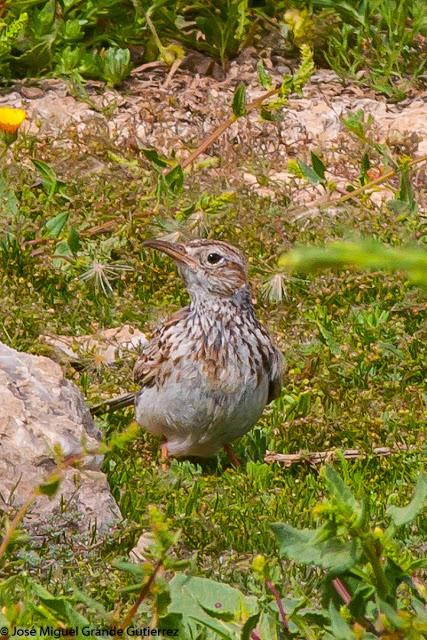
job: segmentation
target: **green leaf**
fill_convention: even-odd
[[[84,36],[84,32],[81,25],[81,21],[78,19],[73,19],[65,21],[64,32],[64,39],[73,41],[80,40]]]
[[[366,140],[366,127],[370,125],[372,121],[371,120],[369,115],[365,121],[365,115],[364,110],[360,109],[355,112],[350,112],[346,117],[342,118],[342,122],[346,129],[352,133],[361,140]]]
[[[129,74],[132,67],[130,53],[129,49],[126,49],[111,47],[106,50],[105,56],[102,60],[102,78],[106,81],[108,85],[113,87],[121,83]]]
[[[404,214],[408,212],[408,203],[397,198],[394,198],[390,200],[387,203],[388,208],[395,213],[395,214],[400,215]]]
[[[38,486],[38,490],[40,494],[46,495],[49,497],[53,497],[57,492],[60,486],[61,480],[61,476],[55,475],[49,479],[46,483],[42,483]]]
[[[19,201],[16,195],[14,190],[10,188],[9,183],[4,176],[0,176],[0,205],[6,214],[10,216],[13,216],[17,214],[19,209]]]
[[[52,263],[55,268],[63,268],[69,266],[70,262],[74,257],[74,255],[70,248],[69,244],[66,240],[62,240],[57,243],[55,248],[54,257]]]
[[[330,625],[330,629],[333,635],[336,640],[352,640],[356,637],[350,627],[340,615],[336,609],[332,602],[331,602],[329,606],[329,612],[331,624]]]
[[[159,201],[164,196],[178,193],[182,190],[184,182],[184,173],[180,164],[178,164],[166,174],[159,173],[156,188],[156,197]]]
[[[168,187],[173,193],[177,193],[181,191],[183,187],[184,181],[184,173],[182,168],[180,164],[178,164],[172,169],[167,173],[165,175],[165,180]]]
[[[260,115],[261,119],[270,122],[278,122],[283,120],[284,119],[284,115],[279,111],[275,111],[274,109],[270,109],[268,104],[265,106],[261,107],[260,111]]]
[[[240,83],[237,87],[234,93],[232,104],[232,109],[236,119],[246,114],[246,88],[244,83]]]
[[[322,160],[313,152],[311,152],[311,157],[312,165],[313,169],[317,175],[322,181],[325,179],[325,175],[326,167]]]
[[[407,271],[409,279],[413,282],[421,286],[427,287],[427,251],[417,246],[397,247],[379,243],[380,242],[372,241],[349,242],[341,241],[331,243],[326,248],[314,247],[297,248],[279,257],[279,266],[289,270],[297,269],[304,272],[311,271],[321,268],[341,267],[346,268],[353,266],[366,270],[371,269],[393,271]]]
[[[319,184],[322,180],[312,167],[311,167],[302,161],[297,159],[298,166],[303,176],[312,184]]]
[[[401,617],[395,609],[389,604],[383,600],[378,597],[377,599],[380,611],[386,616],[388,620],[394,627],[398,629],[402,629],[406,627],[407,623],[405,619]]]
[[[288,95],[290,91],[300,94],[303,88],[314,72],[314,68],[313,51],[308,44],[302,44],[300,48],[301,61],[299,66],[295,72],[290,78],[290,83],[288,82],[288,78],[285,76],[282,83],[281,90],[281,95]]]
[[[259,613],[259,609],[256,598],[244,596],[240,591],[228,585],[205,578],[187,576],[181,573],[177,573],[169,584],[171,600],[167,610],[167,616],[174,615],[182,615],[182,623],[188,632],[182,637],[194,637],[198,624],[208,628],[223,638],[228,640],[235,637],[235,623],[243,626],[247,624],[251,625],[250,619]]]
[[[122,166],[131,168],[134,167],[138,167],[140,163],[136,160],[130,160],[121,155],[110,150],[107,150],[107,155],[108,159],[117,164]]]
[[[71,75],[73,71],[79,68],[83,52],[83,48],[76,46],[78,47],[67,46],[63,50],[57,64],[55,69],[56,73],[63,75]]]
[[[415,597],[411,599],[412,608],[413,607],[420,622],[424,623],[422,624],[427,624],[427,611],[425,606],[425,602],[421,602],[419,599]]]
[[[402,166],[401,169],[399,191],[399,195],[398,200],[405,203],[411,213],[415,212],[417,208],[413,189],[410,178],[408,166]]]
[[[50,614],[52,614],[55,621],[66,622],[73,626],[79,626],[88,625],[89,621],[74,608],[68,598],[63,596],[52,596],[49,592],[34,581],[31,581],[31,589]]]
[[[82,591],[75,587],[74,587],[73,591],[73,595],[76,603],[82,603],[88,608],[94,611],[100,616],[107,618],[108,614],[104,606],[99,602]]]
[[[45,223],[44,228],[43,235],[54,238],[59,236],[64,227],[68,221],[69,213],[65,211],[66,212],[61,212],[52,218],[51,218]]]
[[[271,77],[267,72],[262,61],[263,60],[259,60],[256,67],[258,76],[258,79],[261,85],[264,89],[270,89],[272,86],[272,81]]]
[[[336,356],[340,354],[341,349],[339,344],[334,338],[330,331],[323,325],[319,322],[317,322],[318,329],[325,343],[333,355]]]
[[[129,445],[137,439],[140,435],[140,428],[136,422],[131,422],[129,426],[125,429],[123,431],[117,432],[110,438],[108,445],[108,449],[111,451],[117,449],[122,450],[129,447]]]
[[[143,567],[134,563],[129,562],[121,560],[113,560],[112,565],[120,570],[125,572],[130,573],[139,579],[144,578],[145,574]]]
[[[9,190],[7,197],[6,206],[6,212],[11,215],[16,215],[18,212],[19,206],[19,202],[13,190]]]
[[[156,167],[162,169],[168,167],[169,163],[168,159],[164,156],[158,153],[155,149],[147,148],[143,148],[142,151],[145,157]]]
[[[335,471],[334,467],[330,465],[326,465],[322,470],[330,492],[334,497],[338,505],[344,513],[345,512],[350,509],[353,514],[359,517],[361,512],[361,506],[351,491],[344,482],[340,475]]]
[[[85,51],[82,47],[81,55],[78,68],[78,72],[83,75],[95,78],[102,78],[102,70],[103,64],[101,56],[97,52]]]
[[[259,621],[260,617],[260,612],[258,611],[253,615],[249,617],[243,626],[241,634],[241,640],[251,640],[252,632],[256,627]]]
[[[41,175],[43,185],[50,197],[55,193],[58,188],[59,184],[55,171],[46,163],[37,159],[31,158],[32,162],[37,169]]]
[[[404,507],[399,507],[391,505],[387,509],[387,513],[392,520],[395,526],[399,527],[410,523],[426,508],[427,498],[427,475],[422,472],[417,481],[413,497],[410,503]]]
[[[250,23],[249,17],[248,4],[248,0],[239,0],[236,7],[237,13],[237,27],[234,35],[235,39],[239,41],[243,41],[247,30]]]
[[[162,197],[168,194],[169,192],[169,188],[164,175],[160,173],[158,176],[155,193],[157,200],[160,201]]]
[[[68,245],[74,255],[77,253],[80,247],[80,237],[78,232],[76,228],[72,226],[68,233],[67,240]]]
[[[360,165],[360,175],[359,179],[361,184],[364,185],[367,181],[368,183],[368,178],[367,173],[371,166],[369,157],[368,153],[365,153],[362,158]]]
[[[304,564],[315,564],[338,573],[342,572],[354,566],[360,555],[360,545],[359,541],[355,539],[343,542],[334,537],[327,540],[317,540],[319,529],[297,529],[286,523],[276,523],[271,525],[274,533],[279,543],[279,552],[288,558]]]

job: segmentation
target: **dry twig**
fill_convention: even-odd
[[[297,220],[299,218],[299,214],[303,214],[311,209],[316,208],[336,207],[346,202],[362,195],[371,189],[376,187],[396,176],[399,172],[399,169],[392,169],[377,178],[361,186],[353,191],[350,191],[338,198],[330,198],[318,200],[310,204],[305,204],[293,209],[291,207],[288,213],[291,215],[293,220]],[[408,163],[408,167],[412,167],[427,161],[427,154],[413,159]]]
[[[391,448],[387,447],[379,447],[373,448],[369,453],[358,449],[348,449],[343,451],[337,450],[333,450],[313,452],[302,452],[290,454],[271,452],[267,452],[264,458],[264,462],[271,463],[277,462],[282,464],[286,467],[291,467],[292,465],[305,462],[314,465],[334,460],[340,455],[347,459],[351,460],[364,458],[370,455],[378,457],[386,457],[403,453],[415,453],[420,452],[418,448],[402,445]]]

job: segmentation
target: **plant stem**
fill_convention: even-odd
[[[332,579],[332,584],[338,594],[341,598],[345,605],[349,605],[351,603],[352,597],[346,586],[343,581],[339,578]],[[366,629],[374,633],[375,633],[375,626],[366,618],[362,614],[361,621]]]
[[[232,114],[209,134],[202,142],[180,165],[183,169],[190,165],[216,141],[216,140],[239,118]],[[259,108],[263,103],[266,100],[276,94],[280,91],[281,86],[277,86],[246,105],[245,113],[239,117],[244,117],[254,110]]]
[[[161,55],[164,50],[164,47],[161,42],[153,23],[147,12],[145,15],[145,19],[149,28],[151,32],[156,45]]]
[[[376,584],[380,597],[387,601],[389,586],[375,546],[375,542],[369,537],[363,542],[363,549],[367,558],[370,563],[375,576]]]
[[[392,169],[385,173],[381,176],[342,196],[336,199],[321,200],[293,209],[289,210],[294,216],[311,208],[320,207],[336,206],[361,195],[369,189],[381,184],[399,173],[399,169]],[[418,158],[414,158],[408,163],[407,167],[411,167],[427,161],[427,154]]]
[[[36,490],[33,490],[31,493],[17,512],[9,526],[3,539],[0,546],[0,559],[1,559],[10,543],[13,534],[25,516],[28,510],[31,506],[37,497]]]
[[[336,578],[332,580],[332,584],[340,597],[343,600],[344,604],[348,605],[351,601],[351,596],[341,579],[337,578]]]
[[[124,630],[124,629],[128,628],[130,624],[137,612],[139,607],[143,601],[150,591],[152,585],[155,579],[157,574],[163,565],[163,558],[160,558],[155,565],[153,570],[146,583],[143,585],[137,600],[136,601],[129,611],[123,623],[119,628]]]
[[[273,595],[275,599],[281,621],[287,633],[289,630],[288,618],[287,616],[279,593],[274,585],[271,580],[265,580],[265,584],[267,588]]]

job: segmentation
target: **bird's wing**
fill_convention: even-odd
[[[144,347],[134,367],[133,374],[134,381],[148,387],[154,386],[159,366],[161,366],[162,356],[161,350],[159,347],[159,337],[153,336],[152,340],[146,345]]]
[[[280,396],[283,381],[283,377],[285,366],[283,355],[276,347],[272,341],[270,336],[264,326],[257,322],[257,336],[262,362],[262,367],[264,374],[267,373],[269,383],[267,405]]]
[[[135,382],[139,383],[145,387],[151,387],[155,385],[157,381],[161,380],[163,374],[168,366],[172,341],[170,339],[170,332],[174,325],[185,319],[188,313],[188,306],[173,314],[167,321],[155,329],[152,339],[143,348],[133,370],[133,377]]]
[[[277,348],[273,347],[270,357],[271,366],[269,372],[269,390],[267,404],[280,396],[283,381],[284,365],[284,361],[282,353]]]

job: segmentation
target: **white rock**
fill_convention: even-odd
[[[148,559],[147,554],[147,550],[153,545],[155,541],[153,533],[149,531],[142,534],[139,538],[134,548],[130,551],[129,556],[130,560],[136,564],[145,562]]]
[[[59,335],[44,335],[40,338],[61,355],[66,357],[69,360],[77,361],[82,357],[92,356],[96,361],[106,365],[112,365],[116,360],[124,355],[129,350],[138,350],[148,341],[144,333],[138,329],[128,324],[119,327],[101,330],[94,335],[71,336]]]
[[[0,343],[0,509],[13,514],[31,493],[55,468],[54,446],[59,445],[65,456],[82,453],[82,443],[95,452],[99,444],[100,435],[77,387],[65,378],[58,364],[48,358],[19,352]],[[58,493],[51,499],[44,495],[38,497],[25,520],[29,527],[39,527],[41,522],[48,522],[53,514],[60,514],[62,510],[61,503],[66,505],[66,511],[76,512],[76,526],[80,532],[91,530],[95,525],[98,532],[104,532],[121,517],[118,507],[109,490],[106,476],[100,471],[102,456],[96,453],[84,457],[79,468],[70,467],[66,469]]]

